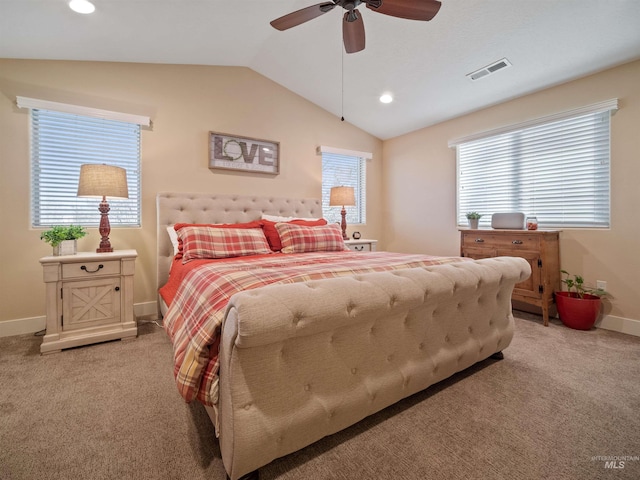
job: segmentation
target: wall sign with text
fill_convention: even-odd
[[[222,169],[250,172],[271,174],[275,175],[279,174],[279,142],[257,139],[240,137],[221,133],[210,132],[209,141],[209,168]]]

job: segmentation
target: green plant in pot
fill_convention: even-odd
[[[57,225],[41,233],[40,238],[53,247],[53,255],[57,255],[76,254],[76,243],[77,239],[84,237],[87,233],[83,226],[73,225],[63,226]]]
[[[469,227],[473,229],[477,229],[478,227],[479,221],[482,216],[483,215],[475,211],[471,211],[473,212],[468,212],[466,213],[466,217],[469,223]]]
[[[582,330],[588,330],[592,328],[597,320],[601,306],[601,297],[608,293],[601,289],[595,289],[585,286],[583,277],[579,275],[572,275],[561,269],[561,273],[566,277],[561,280],[567,287],[567,291],[561,291],[555,292],[555,296],[558,313],[563,324],[571,328]]]

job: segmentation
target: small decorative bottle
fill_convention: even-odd
[[[537,230],[538,226],[537,216],[528,216],[526,219],[526,226],[527,230]]]

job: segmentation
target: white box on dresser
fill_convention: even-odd
[[[40,259],[46,288],[46,332],[40,349],[42,354],[58,352],[62,349],[110,340],[127,338],[137,336],[137,325],[133,310],[133,284],[137,252],[133,250],[119,250],[107,253],[80,252],[76,255],[48,256]]]

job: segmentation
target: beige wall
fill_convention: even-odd
[[[456,152],[446,146],[450,140],[618,97],[620,109],[612,118],[611,215],[611,228],[607,230],[571,229],[561,233],[561,263],[563,268],[573,273],[584,275],[587,282],[605,280],[611,296],[605,306],[608,316],[640,321],[640,284],[636,277],[640,269],[640,257],[637,253],[640,235],[640,60],[575,81],[551,88],[384,142],[383,150],[384,244],[390,250],[450,255],[459,253],[459,236],[456,226]]]
[[[0,60],[0,220],[4,228],[0,240],[0,322],[44,315],[44,290],[39,259],[52,251],[29,225],[29,129],[27,112],[14,107],[16,94],[152,116],[154,127],[142,133],[142,229],[113,229],[111,238],[115,248],[136,248],[139,254],[135,287],[135,303],[155,302],[155,194],[159,191],[191,191],[311,197],[320,196],[321,170],[315,146],[326,145],[375,153],[368,169],[368,225],[358,228],[366,237],[379,238],[384,249],[455,256],[459,251],[459,237],[455,222],[455,152],[447,147],[448,140],[617,97],[621,105],[612,122],[612,229],[604,231],[566,230],[561,234],[562,267],[584,275],[588,281],[606,280],[612,297],[606,308],[610,316],[640,320],[640,288],[634,274],[640,270],[640,261],[633,248],[640,237],[638,210],[640,203],[640,62],[635,62],[383,142],[350,125],[247,68],[79,62]],[[207,167],[207,135],[209,130],[280,141],[283,168],[277,177],[211,171]],[[80,249],[93,250],[100,239],[95,228],[80,243]]]
[[[373,153],[373,160],[369,161],[367,175],[368,198],[367,225],[358,228],[366,237],[381,238],[381,212],[381,141],[339,119],[291,92],[247,68],[110,63],[0,60],[0,219],[3,229],[0,241],[0,322],[44,316],[44,288],[39,258],[51,254],[51,247],[39,239],[40,230],[31,229],[29,213],[30,176],[28,112],[15,107],[15,95],[78,104],[98,108],[151,115],[154,128],[142,132],[142,229],[112,229],[111,242],[116,249],[136,248],[139,254],[135,284],[135,304],[155,301],[155,259],[156,241],[155,218],[155,194],[160,191],[212,192],[319,198],[321,190],[321,161],[314,151],[318,144]],[[279,141],[281,150],[281,173],[277,176],[233,173],[208,170],[208,131],[214,131]],[[79,241],[79,250],[94,250],[99,242],[98,229],[91,229],[88,237]]]

